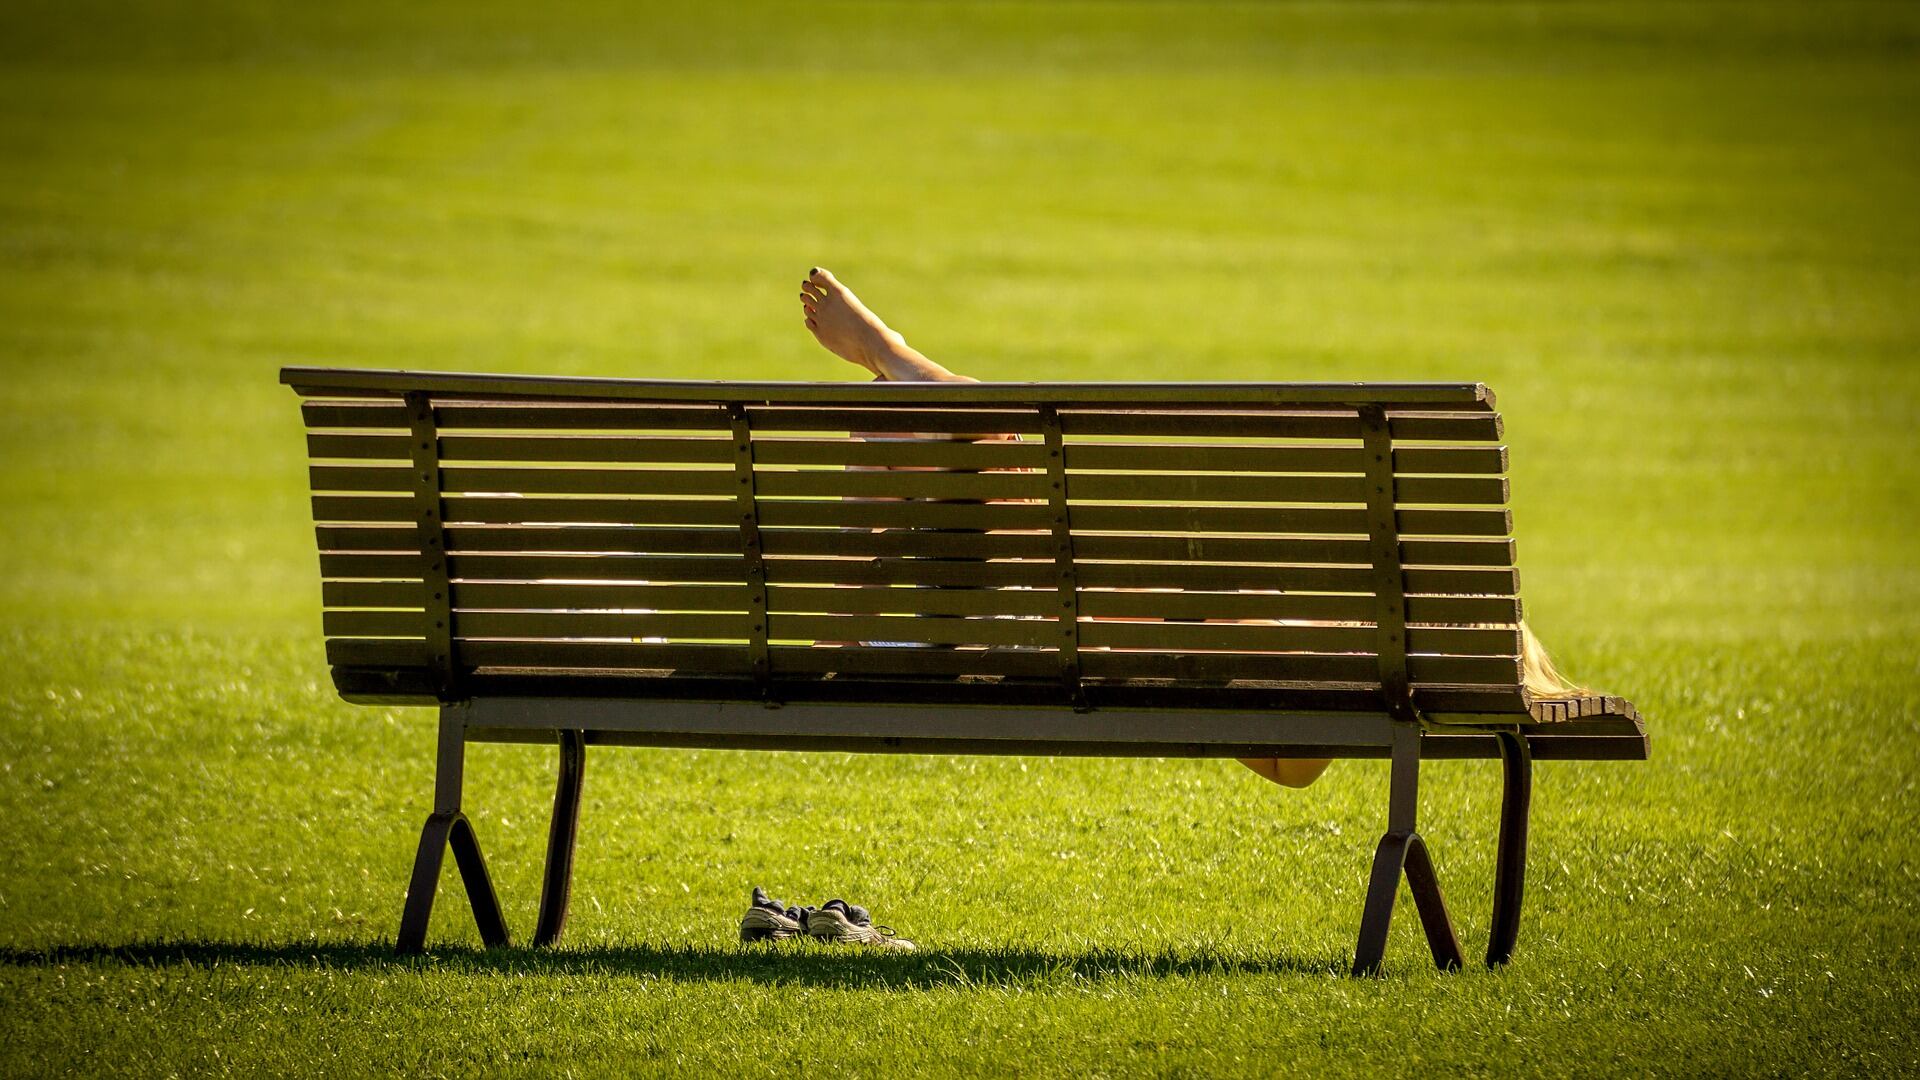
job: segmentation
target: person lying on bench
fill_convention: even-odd
[[[822,346],[841,359],[868,370],[879,381],[978,382],[974,378],[954,372],[916,350],[866,306],[829,271],[815,267],[803,279],[800,296],[805,326]],[[1584,691],[1559,675],[1547,652],[1524,622],[1520,622],[1524,687],[1536,697],[1549,698],[1576,696]],[[1315,781],[1331,762],[1323,759],[1239,759],[1241,763],[1267,779],[1289,787],[1304,787]],[[983,433],[981,438],[1008,438],[1012,436]]]

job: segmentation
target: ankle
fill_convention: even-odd
[[[869,339],[860,343],[859,354],[863,365],[879,377],[891,379],[896,376],[895,368],[902,362],[908,359],[909,350],[903,336],[888,327],[874,331]]]

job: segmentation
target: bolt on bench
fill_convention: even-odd
[[[600,745],[940,753],[1392,759],[1387,831],[1377,848],[1354,963],[1356,974],[1379,971],[1400,876],[1406,876],[1436,964],[1455,969],[1463,956],[1415,818],[1422,758],[1500,758],[1505,772],[1489,965],[1509,959],[1519,929],[1533,760],[1644,760],[1649,743],[1633,705],[1615,696],[1536,701],[1524,690],[1501,420],[1482,384],[893,384],[680,382],[286,368],[280,377],[304,399],[328,654],[338,692],[351,703],[437,705],[441,711],[434,809],[424,828],[397,940],[401,951],[422,950],[445,851],[451,845],[485,943],[506,945],[508,931],[460,791],[467,741],[558,743],[560,767],[535,944],[557,942],[566,920],[585,748]]]

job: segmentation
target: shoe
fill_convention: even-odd
[[[740,938],[742,942],[777,940],[798,936],[806,932],[803,923],[804,914],[797,909],[787,908],[778,902],[770,899],[764,889],[757,886],[752,889],[751,905],[741,919]]]
[[[812,939],[822,941],[868,944],[899,951],[915,951],[913,942],[898,937],[891,928],[873,925],[867,910],[837,898],[828,901],[818,909],[807,912],[805,920],[806,931]]]

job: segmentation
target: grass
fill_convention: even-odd
[[[1901,5],[1321,6],[846,4],[638,13],[617,5],[142,6],[13,3],[0,10],[0,856],[0,1073],[1270,1074],[1411,1072],[1888,1074],[1918,1069],[1915,799],[1920,405],[1920,16]],[[1225,763],[620,751],[590,761],[574,920],[559,952],[481,952],[457,902],[440,904],[431,958],[399,962],[387,950],[431,776],[429,714],[340,704],[323,667],[296,409],[273,375],[283,362],[685,377],[846,378],[797,326],[794,284],[809,264],[831,265],[931,355],[985,378],[1484,379],[1502,395],[1530,617],[1575,676],[1641,703],[1656,738],[1651,763],[1543,765],[1521,954],[1505,972],[1431,973],[1410,917],[1396,923],[1385,980],[1345,980],[1366,863],[1384,813],[1384,769],[1344,762],[1308,792],[1282,792]],[[471,754],[469,800],[516,931],[532,927],[551,754],[484,746]],[[1484,763],[1432,765],[1422,819],[1470,949],[1486,935],[1496,778]],[[739,948],[732,925],[754,882],[792,899],[853,895],[924,946],[911,957]]]

